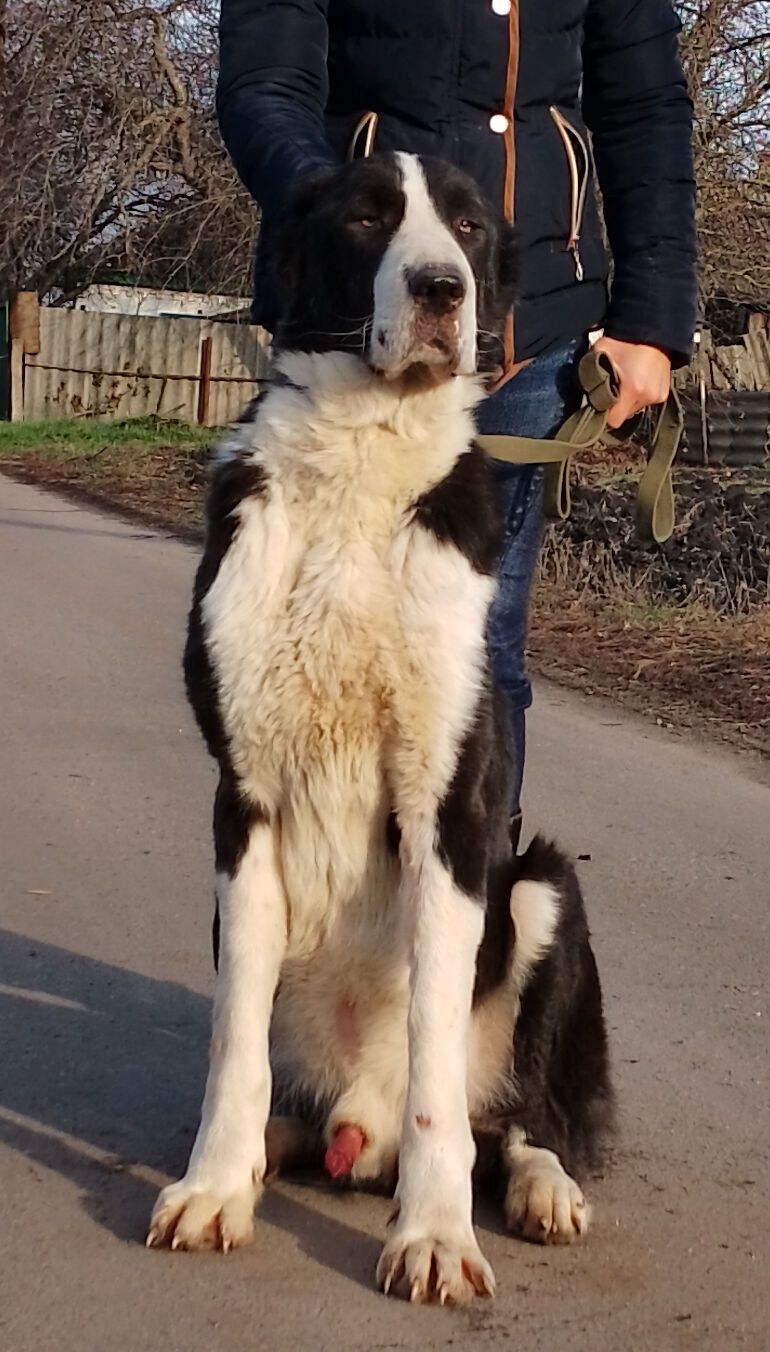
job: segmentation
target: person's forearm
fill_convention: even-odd
[[[317,125],[304,108],[294,104],[284,95],[262,87],[259,91],[242,90],[232,97],[219,103],[219,119],[222,135],[238,173],[251,195],[270,216],[278,217],[299,176],[319,170],[333,161],[333,156],[324,136],[322,126]]]
[[[267,214],[277,216],[298,177],[334,161],[324,133],[324,112],[328,90],[326,61],[328,44],[327,15],[328,0],[294,0],[290,5],[281,0],[222,0],[220,22],[220,69],[217,90],[217,109],[223,138],[240,177]]]
[[[691,144],[692,110],[677,53],[678,24],[668,0],[590,0],[584,48],[585,71],[583,109],[591,134],[614,268],[610,306],[605,321],[605,334],[615,340],[656,347],[670,354],[677,364],[689,357],[695,320],[696,285],[695,276],[694,194]]]

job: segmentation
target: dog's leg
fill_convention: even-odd
[[[412,902],[416,909],[412,964],[412,989],[409,1017],[409,1080],[402,1133],[395,1225],[377,1266],[380,1285],[410,1300],[466,1303],[476,1294],[489,1296],[494,1290],[494,1276],[479,1248],[473,1231],[471,1176],[475,1149],[469,1123],[466,1088],[469,1026],[476,954],[483,927],[483,907],[458,888],[450,873],[433,850],[415,872]]]
[[[517,864],[519,876],[511,892],[511,915],[515,929],[514,979],[521,998],[513,1039],[516,1089],[510,1106],[515,1113],[502,1148],[502,1165],[507,1178],[505,1212],[508,1228],[532,1242],[568,1245],[587,1234],[590,1216],[587,1200],[567,1170],[578,1171],[581,1177],[599,1162],[613,1122],[613,1098],[599,979],[589,937],[583,900],[573,866],[555,847],[536,837]]]
[[[218,1248],[224,1251],[249,1242],[253,1234],[253,1209],[261,1191],[266,1165],[265,1130],[270,1106],[271,1076],[268,1052],[268,1033],[275,989],[286,944],[286,906],[271,826],[262,820],[251,827],[232,874],[218,873],[217,890],[221,929],[219,967],[216,983],[209,1072],[199,1129],[185,1177],[161,1191],[151,1219],[147,1244],[190,1250]]]
[[[411,928],[411,990],[408,1021],[409,1073],[401,1140],[395,1223],[377,1266],[380,1286],[415,1301],[464,1302],[494,1290],[494,1277],[477,1244],[472,1225],[472,1176],[474,1145],[468,1117],[467,1078],[470,1021],[476,959],[484,924],[488,838],[483,780],[486,758],[479,741],[479,710],[484,688],[485,616],[495,582],[472,550],[465,556],[456,527],[459,498],[449,480],[433,492],[425,527],[417,520],[402,540],[399,616],[407,642],[408,659],[393,690],[394,735],[388,771],[401,838],[402,900]]]
[[[506,1222],[510,1230],[528,1240],[544,1244],[569,1244],[586,1234],[591,1213],[580,1188],[564,1169],[557,1154],[550,1150],[529,1145],[522,1127],[511,1127],[503,1148],[504,1166],[509,1174],[505,1203]]]

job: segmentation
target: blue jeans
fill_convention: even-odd
[[[542,533],[542,494],[543,472],[541,466],[516,466],[492,459],[491,466],[498,489],[504,524],[504,542],[500,560],[498,589],[491,606],[488,624],[488,646],[493,676],[506,697],[511,724],[515,768],[511,815],[519,813],[525,754],[525,712],[533,699],[524,663],[529,599]],[[501,434],[550,437],[579,403],[580,396],[575,373],[576,359],[585,342],[576,340],[535,359],[483,403],[476,414],[479,433]]]

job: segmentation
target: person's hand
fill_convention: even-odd
[[[636,413],[651,405],[662,404],[666,399],[670,389],[671,363],[667,354],[658,348],[639,343],[627,342],[603,336],[595,344],[593,350],[605,354],[609,359],[615,371],[619,386],[619,397],[607,413],[607,427],[616,428]]]

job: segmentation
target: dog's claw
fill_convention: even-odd
[[[531,1242],[543,1244],[569,1244],[583,1237],[589,1228],[590,1209],[579,1187],[564,1170],[557,1158],[547,1151],[531,1148],[529,1161],[515,1171],[509,1184],[505,1207],[508,1228]]]
[[[150,1221],[146,1243],[148,1247],[167,1247],[174,1251],[218,1250],[227,1253],[250,1242],[253,1237],[253,1216],[256,1190],[252,1184],[241,1192],[228,1195],[202,1191],[185,1184],[172,1184],[161,1193]]]
[[[384,1294],[392,1293],[412,1303],[467,1304],[476,1296],[490,1296],[494,1294],[495,1285],[493,1273],[471,1235],[467,1241],[443,1240],[438,1237],[403,1241],[391,1238],[386,1244],[377,1269],[378,1282]]]

